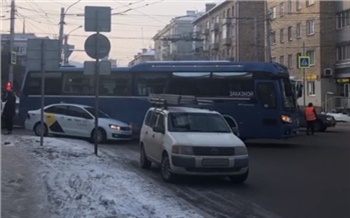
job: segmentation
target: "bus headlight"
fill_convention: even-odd
[[[188,146],[180,146],[174,145],[172,148],[172,153],[176,154],[189,155],[193,155],[193,151],[192,147]]]
[[[283,122],[288,123],[292,123],[292,118],[288,116],[284,115],[282,115],[281,118]]]

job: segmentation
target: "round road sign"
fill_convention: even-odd
[[[94,59],[100,59],[105,57],[109,55],[111,45],[109,39],[105,36],[101,34],[93,34],[87,38],[84,45],[85,51],[89,57],[93,58]],[[97,47],[98,44],[98,49]]]

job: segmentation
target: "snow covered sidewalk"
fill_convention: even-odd
[[[134,172],[123,169],[122,161],[118,164],[107,156],[101,152],[97,158],[93,153],[93,145],[83,141],[73,140],[66,140],[54,138],[44,138],[44,146],[39,146],[39,137],[25,136],[15,136],[2,136],[2,142],[11,141],[14,146],[26,151],[36,159],[37,177],[43,180],[48,202],[50,215],[47,217],[65,217],[69,218],[82,217],[100,218],[113,217],[184,217],[204,217],[199,212],[192,208],[180,199],[167,193],[162,189],[154,184],[151,184]]]

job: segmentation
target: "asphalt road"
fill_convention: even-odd
[[[101,148],[106,149],[110,155],[121,150],[128,151],[130,155],[125,157],[125,162],[131,170],[138,171],[143,177],[164,187],[201,209],[216,217],[271,217],[275,214],[281,217],[292,218],[350,218],[350,124],[339,124],[337,127],[330,129],[323,133],[317,133],[313,136],[307,136],[302,131],[300,136],[291,140],[279,141],[270,140],[258,141],[248,141],[247,144],[250,156],[250,176],[244,185],[233,185],[227,180],[219,178],[187,177],[181,178],[177,184],[166,184],[161,179],[159,170],[155,166],[150,170],[141,170],[138,166],[138,148],[136,143],[102,145]],[[17,130],[17,134],[29,134],[23,130]]]

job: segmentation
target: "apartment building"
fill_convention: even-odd
[[[158,31],[157,33],[153,38],[155,46],[155,60],[191,60],[196,59],[192,52],[192,40],[193,27],[192,22],[200,15],[194,11],[187,11],[186,15],[173,18],[168,25],[166,25],[163,29]]]
[[[149,61],[154,61],[155,59],[155,53],[154,49],[148,49],[144,48],[143,50],[142,48],[142,52],[140,52],[136,55],[135,55],[133,60],[129,62],[128,66],[133,66],[137,64]]]
[[[337,50],[335,70],[335,77],[337,84],[337,94],[346,97],[350,97],[350,1],[338,1],[336,4],[336,48]],[[350,107],[350,103],[346,106]]]
[[[270,28],[271,57],[273,61],[279,62],[287,66],[293,76],[301,79],[305,78],[304,94],[305,94],[305,103],[303,98],[299,99],[299,105],[302,106],[311,102],[318,107],[322,107],[327,97],[327,93],[334,93],[336,90],[336,84],[333,76],[335,68],[336,56],[336,49],[335,45],[336,37],[335,1],[305,0],[286,0],[278,1],[268,0],[268,7],[270,15]],[[298,56],[310,56],[310,68],[305,70],[305,77],[303,71],[298,68]]]
[[[265,12],[265,1],[243,1],[227,0],[217,5],[210,3],[206,4],[206,8],[205,13],[193,22],[194,28],[194,34],[198,39],[199,37],[203,40],[193,42],[193,48],[196,55],[204,59],[217,60],[246,61],[265,61]]]

